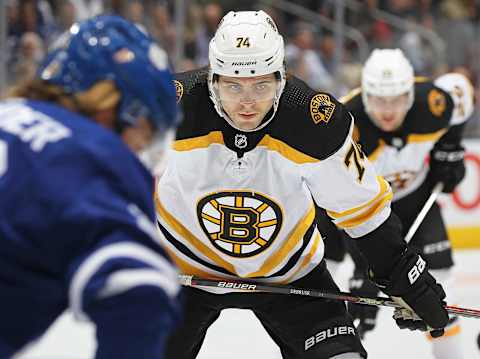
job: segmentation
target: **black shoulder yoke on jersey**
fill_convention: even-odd
[[[416,80],[415,85],[415,94],[413,106],[408,112],[402,126],[399,130],[392,132],[385,132],[379,129],[372,121],[366,112],[363,104],[361,91],[357,89],[352,91],[353,96],[347,96],[344,104],[349,111],[353,114],[355,121],[355,139],[361,143],[363,151],[368,155],[372,153],[377,147],[380,139],[391,145],[394,139],[402,139],[401,143],[406,144],[408,136],[414,134],[427,135],[449,127],[449,123],[454,107],[453,99],[447,92],[437,87],[430,81],[420,80]]]
[[[269,125],[259,131],[245,132],[234,129],[222,118],[217,113],[209,96],[207,83],[208,71],[207,68],[176,74],[175,79],[175,84],[177,92],[177,100],[183,109],[183,120],[177,130],[176,139],[179,140],[202,136],[214,131],[221,131],[227,147],[237,152],[240,157],[245,152],[253,149],[264,136],[268,135],[287,144],[295,149],[319,160],[324,159],[337,151],[344,143],[349,131],[351,123],[350,116],[343,106],[332,96],[328,94],[314,91],[301,81],[293,76],[289,76],[275,117]],[[248,145],[244,148],[240,149],[236,147],[234,139],[238,136],[245,136]],[[266,119],[272,114],[268,112]]]
[[[283,93],[280,102],[276,117],[270,126],[269,135],[308,155],[321,160],[328,157],[340,149],[344,143],[349,132],[352,120],[348,112],[342,104],[330,94],[315,91],[299,79],[293,76],[289,76]]]
[[[207,82],[208,72],[206,67],[201,69],[175,74],[175,83],[177,103],[181,106],[183,119],[177,130],[176,139],[182,139],[201,136],[205,135],[212,131],[219,130],[219,118],[209,97]]]

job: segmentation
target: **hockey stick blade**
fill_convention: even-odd
[[[201,278],[189,275],[179,275],[180,284],[184,286],[197,287],[211,287],[223,289],[227,289],[240,292],[262,292],[282,294],[290,294],[344,301],[359,304],[390,307],[395,308],[402,308],[402,306],[388,297],[369,297],[355,296],[350,293],[344,292],[339,292],[333,293],[320,290],[270,284],[244,281],[223,279],[219,280]],[[463,317],[480,318],[480,310],[463,308],[459,307],[446,305],[444,308],[448,313]]]

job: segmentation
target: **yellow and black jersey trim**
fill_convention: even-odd
[[[320,160],[324,160],[339,150],[344,143],[349,133],[352,119],[345,107],[331,94],[313,90],[301,80],[293,76],[289,76],[274,119],[267,127],[267,134],[308,156]]]
[[[313,240],[313,244],[309,252],[295,270],[285,279],[280,282],[280,284],[286,284],[292,282],[297,275],[299,273],[310,264],[317,252],[319,248],[322,241],[322,238],[319,232],[317,231]],[[298,262],[299,258],[292,259],[289,262],[290,265],[285,266],[282,272],[286,273]],[[301,249],[294,255],[300,257],[312,238],[311,239],[311,235],[308,240],[303,242],[304,244]],[[272,275],[272,277],[278,276],[284,274],[280,272]],[[312,229],[314,228],[312,225]]]
[[[352,90],[348,93],[340,98],[339,101],[343,104],[345,104],[352,100],[355,97],[361,94],[362,91],[363,90],[359,87]]]
[[[334,219],[334,223],[340,228],[345,229],[356,227],[366,222],[372,218],[390,203],[393,197],[393,193],[387,181],[382,177],[377,175],[377,181],[379,185],[379,192],[374,198],[365,204],[342,212],[327,211],[327,214]]]
[[[288,235],[287,240],[271,254],[258,270],[243,276],[247,278],[259,278],[279,276],[288,273],[292,268],[296,266],[301,254],[312,240],[319,240],[312,237],[315,227],[315,208],[313,204],[304,216],[297,224]],[[160,201],[156,197],[155,201],[158,214],[164,222],[189,243],[193,247],[195,251],[206,257],[209,261],[205,261],[179,241],[159,222],[158,223],[160,229],[169,243],[174,247],[176,251],[189,258],[192,262],[200,265],[213,271],[219,275],[238,275],[233,265],[220,255],[205,245],[201,240],[196,237],[164,208]],[[173,253],[172,257],[184,273],[199,273],[200,269],[184,260],[182,260],[178,254]],[[283,267],[272,273],[274,269],[278,267],[280,263],[285,262],[289,256],[290,258]],[[308,264],[304,260],[295,272],[296,273]],[[303,240],[301,247],[292,255],[294,248]]]
[[[160,230],[167,240],[176,250],[168,250],[175,263],[179,266],[183,273],[202,275],[208,273],[183,260],[177,255],[175,251],[182,253],[182,254],[190,259],[195,263],[197,263],[215,272],[226,275],[235,275],[235,273],[230,272],[222,267],[214,265],[205,261],[196,255],[191,251],[183,244],[177,240],[175,238],[158,220],[157,223]]]
[[[207,246],[199,239],[192,234],[187,228],[164,208],[158,198],[155,198],[156,209],[161,218],[177,233],[184,238],[194,247],[196,251],[200,253],[214,263],[216,268],[224,268],[228,273],[232,273],[236,274],[235,269],[232,264],[227,261]],[[190,252],[192,257],[200,259],[191,252]],[[208,264],[208,263],[202,260],[198,261]],[[182,251],[182,253],[187,254],[187,251]],[[174,239],[174,237],[170,235],[170,239]]]
[[[447,129],[442,129],[435,132],[431,133],[420,134],[414,133],[408,135],[406,139],[406,144],[415,144],[427,142],[436,142],[446,133]],[[370,162],[375,162],[384,150],[386,145],[386,143],[382,138],[378,139],[378,144],[374,150],[367,156]]]
[[[414,143],[431,142],[435,142],[439,140],[447,130],[447,128],[446,128],[430,133],[419,134],[413,133],[408,135],[407,138],[407,143]]]
[[[299,242],[303,240],[309,229],[314,224],[315,216],[315,208],[312,202],[311,207],[303,218],[299,222],[293,230],[289,233],[288,238],[283,245],[270,255],[268,260],[266,260],[258,271],[249,274],[248,277],[260,277],[271,276],[272,270],[285,260],[292,252]]]
[[[311,163],[319,162],[320,160],[308,155],[303,153],[300,151],[293,148],[287,144],[280,140],[274,138],[269,135],[265,135],[258,144],[259,147],[264,147],[268,150],[277,152],[285,158],[293,162],[298,164]]]
[[[274,138],[269,135],[265,135],[256,146],[258,147],[262,147],[267,150],[277,152],[283,157],[297,164],[312,163],[319,162],[320,160],[299,151],[280,140]],[[180,152],[206,148],[213,144],[218,144],[225,145],[223,135],[221,131],[213,131],[206,135],[187,139],[177,140],[173,142],[172,147],[175,150]]]
[[[183,152],[184,151],[190,151],[196,149],[206,148],[213,144],[220,144],[224,145],[225,144],[222,132],[220,131],[214,131],[202,136],[184,139],[173,141],[172,148],[177,151]]]

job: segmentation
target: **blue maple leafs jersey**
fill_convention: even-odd
[[[158,243],[158,233],[154,226],[153,179],[137,158],[121,141],[117,136],[88,119],[60,107],[42,102],[18,100],[7,100],[0,105],[0,358],[8,357],[44,332],[57,316],[69,306],[78,319],[90,318],[97,326],[98,358],[161,358],[163,336],[161,328],[169,328],[175,320],[177,311],[176,296],[179,289],[176,278],[176,271]],[[122,345],[119,338],[136,337]]]

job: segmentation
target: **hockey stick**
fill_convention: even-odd
[[[350,293],[340,292],[333,293],[315,289],[309,289],[290,286],[285,286],[270,284],[250,282],[238,280],[232,280],[224,279],[220,280],[199,278],[195,276],[187,275],[179,275],[180,284],[184,286],[197,287],[210,287],[227,289],[242,292],[261,292],[283,294],[289,294],[313,297],[351,302],[351,303],[399,308],[405,308],[388,297],[367,297],[355,296]],[[444,308],[449,313],[465,317],[480,318],[480,310],[464,308],[446,305]]]
[[[428,212],[440,193],[443,189],[443,183],[439,182],[433,188],[432,192],[414,221],[404,239],[408,243],[410,242],[420,225],[423,221]]]

